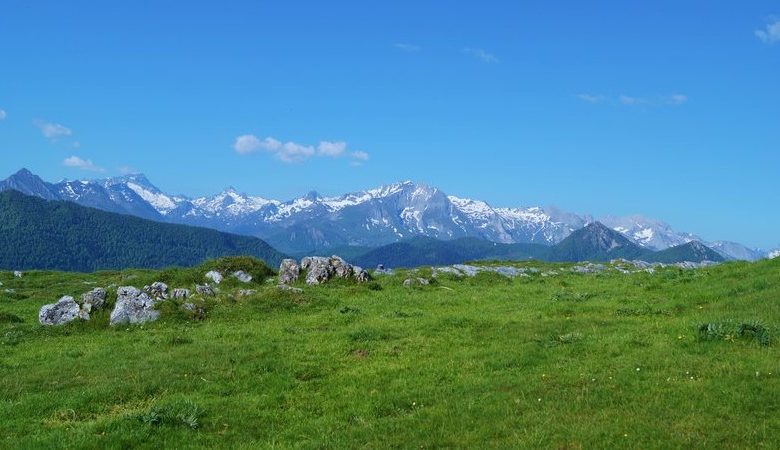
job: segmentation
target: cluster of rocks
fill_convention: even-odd
[[[102,288],[96,288],[81,295],[80,302],[77,302],[72,296],[64,296],[55,304],[44,305],[39,312],[39,322],[44,325],[58,325],[70,322],[77,319],[86,320],[90,320],[90,313],[94,310],[104,309],[106,302],[106,290]]]
[[[360,267],[351,265],[340,257],[334,255],[330,257],[306,257],[301,260],[300,265],[296,260],[290,259],[283,260],[280,266],[278,282],[280,287],[289,285],[298,281],[301,276],[303,271],[306,271],[305,276],[305,283],[308,285],[317,285],[325,283],[333,279],[353,279],[359,282],[366,282],[371,280],[371,277],[367,271]]]
[[[140,289],[132,286],[117,287],[117,300],[110,316],[110,325],[137,324],[153,321],[159,319],[160,313],[155,307],[158,303],[169,299],[184,300],[188,299],[193,295],[189,289],[181,288],[169,289],[168,285],[162,282],[155,282]],[[107,291],[102,288],[95,288],[90,291],[82,294],[79,301],[70,296],[64,296],[56,303],[43,306],[39,312],[39,322],[44,325],[61,325],[77,319],[89,320],[91,312],[106,308]],[[211,285],[196,285],[196,293],[202,296],[213,296],[217,293]],[[243,282],[251,282],[252,276],[242,271],[238,271],[231,275]],[[204,310],[189,302],[180,306],[202,316]],[[217,272],[209,272],[205,277],[216,283],[224,278]],[[240,290],[239,295],[250,295],[256,292],[251,290]]]
[[[609,265],[598,263],[589,263],[576,265],[571,268],[572,272],[586,274],[597,274],[612,270],[625,274],[630,274],[644,272],[649,273],[653,273],[658,269],[670,267],[675,267],[687,270],[713,266],[719,263],[709,261],[697,262],[680,262],[671,264],[657,263],[651,263],[639,260],[634,260],[614,259],[609,262]]]
[[[251,275],[242,270],[239,270],[232,273],[231,272],[231,276],[236,279],[243,283],[249,283],[254,279]],[[220,284],[224,279],[224,275],[217,271],[213,271],[206,272],[205,277],[210,280],[215,284]]]
[[[532,273],[538,273],[541,271],[536,268],[518,268],[510,266],[500,266],[490,267],[476,266],[461,264],[455,264],[455,265],[443,267],[433,267],[431,276],[436,277],[440,274],[450,274],[459,277],[465,276],[468,277],[473,277],[482,272],[490,272],[499,274],[508,278],[525,277]]]

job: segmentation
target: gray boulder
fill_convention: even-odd
[[[98,287],[88,292],[81,294],[81,304],[83,309],[87,305],[89,305],[89,310],[93,310],[101,309],[105,306],[107,294],[106,290],[102,288]]]
[[[354,268],[354,277],[358,282],[363,283],[371,281],[372,279],[371,275],[366,270],[356,266]]]
[[[334,255],[329,260],[329,264],[331,265],[334,276],[339,278],[346,279],[352,277],[355,271],[354,267],[338,256]]]
[[[172,290],[171,297],[174,299],[184,299],[189,298],[191,294],[189,289],[179,288],[177,288]]]
[[[139,324],[156,320],[160,317],[160,312],[154,309],[155,301],[144,292],[132,286],[118,288],[117,293],[117,302],[110,316],[110,326],[125,324]]]
[[[24,275],[23,274],[21,271],[14,271],[13,273],[14,277],[19,278],[20,278]]]
[[[253,277],[247,273],[241,270],[238,271],[234,272],[233,272],[232,276],[239,280],[240,282],[244,283],[248,283],[252,281]]]
[[[158,299],[168,299],[168,285],[164,283],[160,282],[154,282],[149,286],[145,286],[143,290],[153,298]]]
[[[216,295],[214,290],[211,286],[207,285],[197,285],[196,288],[196,292],[201,295],[206,296],[212,296]]]
[[[223,275],[220,273],[216,271],[210,271],[205,274],[206,279],[207,278],[216,284],[220,284],[223,279]]]
[[[335,272],[335,268],[331,264],[330,259],[325,257],[305,257],[301,262],[301,268],[307,270],[306,284],[311,285],[318,285],[328,281],[331,279]]]
[[[45,305],[39,310],[39,322],[43,325],[62,325],[70,322],[80,317],[80,307],[71,296],[63,296],[57,303]],[[90,318],[87,311],[86,319]]]
[[[425,286],[430,284],[429,280],[424,278],[418,278],[420,277],[416,278],[411,278],[404,280],[403,285],[405,287],[410,287],[419,285],[421,286]]]
[[[290,284],[295,282],[299,279],[300,273],[300,267],[296,261],[292,259],[284,259],[281,263],[279,271],[279,284]]]

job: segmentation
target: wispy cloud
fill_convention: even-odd
[[[645,100],[641,98],[622,94],[618,96],[618,100],[621,104],[626,105],[632,106],[635,105],[644,104]]]
[[[321,141],[318,146],[318,154],[322,156],[337,157],[342,156],[345,152],[347,147],[347,143],[342,141],[337,142]]]
[[[44,121],[39,119],[33,121],[34,125],[39,128],[42,134],[47,138],[53,141],[55,141],[61,138],[66,137],[72,136],[72,130],[60,124]]]
[[[772,18],[771,22],[765,25],[766,26],[762,29],[755,30],[755,34],[758,39],[765,43],[770,44],[774,44],[780,41],[780,19]]]
[[[0,109],[0,121],[6,120],[7,114],[5,110]]]
[[[681,105],[687,103],[688,99],[689,98],[685,95],[681,94],[674,94],[667,97],[667,103],[673,105]]]
[[[257,152],[266,152],[271,154],[281,161],[287,163],[298,163],[303,162],[315,156],[319,157],[338,158],[347,155],[348,144],[343,141],[321,141],[316,146],[301,144],[290,141],[285,143],[272,137],[268,137],[261,139],[254,135],[250,134],[239,136],[235,141],[233,147],[236,152],[242,155],[245,155]],[[353,159],[356,153],[365,154],[364,161],[368,159],[368,155],[364,152],[353,152],[349,154]]]
[[[396,43],[392,46],[399,50],[412,53],[418,52],[422,50],[422,47],[418,45],[406,43]]]
[[[599,103],[604,101],[605,97],[601,95],[583,94],[578,94],[577,97],[580,100],[589,103]]]
[[[97,172],[103,172],[106,170],[96,165],[89,159],[83,159],[77,156],[72,156],[63,160],[63,165],[67,167],[75,168],[86,171]]]
[[[482,61],[486,63],[495,63],[499,62],[498,58],[494,55],[481,48],[475,48],[467,47],[463,49],[464,53]]]
[[[350,165],[355,166],[361,166],[370,159],[368,153],[361,151],[355,151],[350,153],[351,160]]]
[[[622,105],[630,107],[643,105],[644,106],[679,106],[687,103],[689,99],[687,95],[678,93],[669,95],[658,95],[649,97],[645,97],[622,94],[614,97],[598,94],[583,93],[576,96],[582,102],[593,104],[605,103],[613,105]]]

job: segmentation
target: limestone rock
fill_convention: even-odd
[[[168,299],[168,285],[164,283],[160,282],[155,282],[148,286],[144,286],[144,291],[148,294],[153,298],[158,299]]]
[[[300,275],[300,267],[295,260],[291,259],[284,259],[281,263],[279,271],[279,284],[289,284],[293,283],[297,281]]]
[[[252,281],[253,277],[247,273],[241,270],[238,271],[234,272],[233,272],[232,276],[239,280],[240,282],[244,283],[248,283]]]
[[[45,305],[39,310],[39,322],[43,325],[62,325],[79,318],[80,308],[79,306],[71,296],[63,296],[57,303]]]
[[[212,296],[216,295],[214,290],[211,286],[207,285],[197,285],[196,288],[196,292],[201,295],[206,296]]]
[[[330,280],[335,272],[335,268],[331,264],[329,258],[323,257],[305,257],[301,263],[301,267],[307,271],[306,284],[311,285],[318,285]]]
[[[110,317],[110,325],[114,326],[122,324],[138,324],[156,320],[160,317],[160,312],[154,309],[155,301],[144,292],[131,286],[117,288],[117,301]]]
[[[361,283],[363,283],[371,281],[372,279],[371,275],[366,270],[356,266],[354,268],[354,276],[357,281]]]
[[[428,279],[417,277],[419,278],[411,278],[404,280],[403,285],[405,287],[410,287],[419,285],[422,286],[429,285],[430,283]]]
[[[83,309],[87,305],[89,305],[89,311],[93,310],[101,309],[105,306],[106,302],[107,293],[105,289],[98,287],[81,295],[81,304]]]
[[[189,298],[191,294],[189,289],[179,288],[177,288],[172,290],[171,297],[174,299],[184,299]]]
[[[209,279],[216,284],[220,284],[223,279],[223,275],[220,273],[216,271],[210,271],[205,274],[205,277]]]

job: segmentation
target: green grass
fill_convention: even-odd
[[[102,272],[91,274],[32,272],[17,280],[5,271],[0,276],[0,448],[164,448],[317,448],[461,448],[775,448],[780,439],[780,260],[730,264],[688,272],[670,268],[655,273],[582,275],[569,272],[568,265],[522,263],[561,273],[557,276],[508,279],[486,273],[467,280],[444,275],[431,285],[403,289],[404,272],[363,286],[341,281],[324,287],[305,287],[302,294],[281,292],[261,278],[251,284],[257,295],[239,298],[233,294],[240,284],[230,280],[216,299],[195,299],[206,311],[205,318],[192,317],[170,304],[163,307],[160,321],[142,326],[108,328],[108,311],[96,313],[91,321],[44,328],[37,323],[38,308],[65,295],[77,295],[95,286],[147,284],[161,278],[173,287],[192,287],[206,268],[163,271]]]

